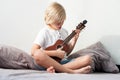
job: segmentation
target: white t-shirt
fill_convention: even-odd
[[[67,30],[66,30],[63,28],[62,28],[59,30],[54,30],[50,28],[48,26],[44,27],[43,29],[41,29],[36,38],[34,42],[36,44],[40,45],[42,49],[44,49],[55,44],[56,41],[60,39],[63,40],[68,36],[68,34]]]

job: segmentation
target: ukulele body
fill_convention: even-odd
[[[46,48],[45,50],[56,50],[61,47],[63,47],[62,50],[64,50],[66,52],[70,51],[69,50],[69,46],[66,44],[62,45],[64,41],[62,40],[57,40],[55,44]],[[61,59],[57,57],[51,57],[54,59],[59,62],[61,61]]]

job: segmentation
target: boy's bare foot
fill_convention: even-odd
[[[75,74],[85,74],[90,73],[91,69],[91,66],[88,66],[75,70],[74,71]],[[49,66],[51,67],[47,68],[47,72],[51,73],[55,73],[55,70],[53,66]]]
[[[75,70],[75,73],[79,73],[84,74],[90,73],[91,69],[91,66],[88,66]]]
[[[47,72],[51,73],[55,73],[55,70],[53,66],[49,66],[51,67],[47,68]]]

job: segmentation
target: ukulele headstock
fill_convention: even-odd
[[[85,28],[85,24],[87,23],[87,20],[82,21],[84,22],[79,23],[77,27],[76,28],[76,29],[80,29],[81,30]]]

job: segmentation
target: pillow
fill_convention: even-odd
[[[4,68],[15,69],[35,69],[34,65],[32,61],[33,61],[33,58],[24,51],[14,47],[2,44],[0,44],[0,68]]]
[[[91,64],[93,71],[97,71],[101,72],[101,71],[114,73],[118,73],[119,71],[119,70],[115,63],[110,54],[105,48],[103,44],[99,41],[100,42],[96,42],[96,43],[91,45],[88,47],[84,49],[82,49],[74,53],[67,57],[69,58],[67,59],[71,58],[69,59],[74,58],[84,55],[91,55],[92,59],[92,63]]]

